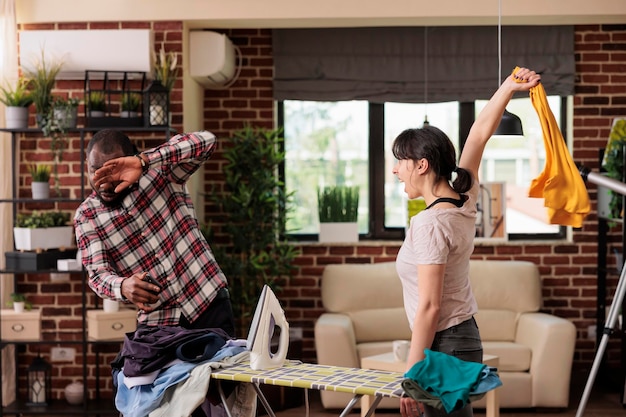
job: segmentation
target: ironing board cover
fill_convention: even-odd
[[[273,369],[256,371],[251,369],[248,362],[231,367],[219,369],[212,372],[211,378],[243,382],[252,382],[256,383],[300,388],[341,392],[364,395],[388,397],[400,397],[404,394],[401,384],[404,377],[402,373],[355,368],[351,368],[303,363],[296,361],[286,361],[283,367]]]

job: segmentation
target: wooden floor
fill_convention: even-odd
[[[619,389],[615,386],[605,386],[597,378],[593,383],[593,387],[589,400],[584,408],[584,417],[614,417],[619,416],[626,417],[626,408],[622,407]],[[501,409],[501,417],[575,417],[580,404],[582,394],[588,378],[588,373],[580,371],[572,374],[572,387],[569,407],[565,410],[560,410],[543,409],[539,410],[531,409]],[[319,399],[319,392],[311,390],[309,394],[309,417],[337,417],[341,410],[324,410]],[[303,417],[307,416],[306,406],[276,411],[276,417]],[[395,410],[377,410],[376,417],[383,417],[399,416],[399,412]],[[484,410],[477,409],[473,414],[477,417],[485,417]],[[354,410],[350,415],[356,417],[360,415],[360,410]]]

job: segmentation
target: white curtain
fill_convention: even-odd
[[[15,8],[15,0],[0,0],[0,81],[6,85],[14,85],[18,75],[18,69],[17,30]],[[11,172],[12,162],[11,134],[0,133],[0,199],[7,199],[12,197],[13,172]],[[9,345],[2,350],[2,392],[3,406],[15,400],[15,390],[14,345]],[[12,205],[7,203],[0,203],[0,269],[5,269],[5,252],[13,250],[12,219]],[[0,307],[5,305],[9,295],[13,290],[13,276],[3,275],[0,278]],[[0,102],[0,126],[6,126],[4,105]]]
[[[15,15],[15,0],[0,0],[0,68],[1,82],[6,86],[14,86],[18,76],[17,29]],[[12,158],[11,135],[3,132],[0,136],[0,153],[2,160],[0,164],[0,199],[8,199],[12,197],[12,188],[14,177],[12,171]],[[12,223],[12,204],[2,203],[0,207],[0,254],[0,268],[5,268],[5,252],[13,249]],[[7,290],[12,290],[12,280],[1,279],[0,291],[2,306],[8,299]],[[4,105],[0,103],[0,126],[6,126],[4,110]],[[11,282],[11,287],[7,288],[4,284]]]

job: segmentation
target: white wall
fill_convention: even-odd
[[[449,0],[441,1],[397,0],[319,0],[312,2],[285,0],[239,0],[235,1],[211,0],[184,0],[176,4],[169,0],[111,0],[105,1],[83,0],[17,0],[17,23],[32,23],[90,21],[132,21],[177,20],[184,21],[193,27],[236,28],[259,27],[263,28],[298,27],[430,25],[497,25],[498,4],[497,0]],[[521,2],[502,0],[502,24],[568,24],[591,23],[626,23],[626,0],[528,0]]]

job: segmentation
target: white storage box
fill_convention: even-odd
[[[70,248],[75,246],[73,236],[73,227],[69,226],[62,226],[60,227],[38,228],[26,228],[14,227],[14,238],[16,250],[43,250],[57,248]]]
[[[137,322],[136,319],[137,314],[136,310],[126,309],[121,309],[116,312],[106,312],[102,310],[89,310],[87,313],[88,338],[92,340],[123,340],[126,333],[135,331]]]
[[[33,341],[41,340],[41,310],[37,309],[32,311],[16,312],[12,309],[0,309],[1,329],[1,336],[2,340],[20,341],[24,340]]]

